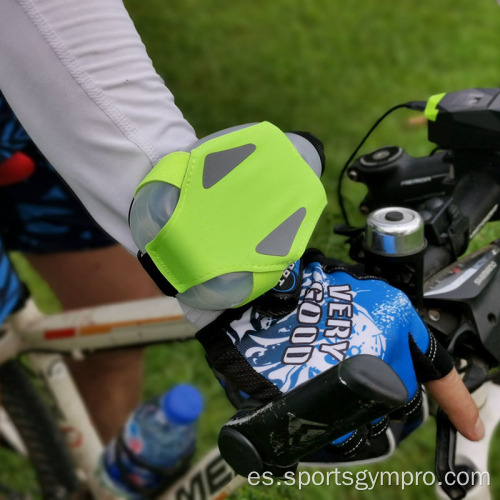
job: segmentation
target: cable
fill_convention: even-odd
[[[372,126],[350,156],[340,172],[337,187],[337,195],[341,212],[344,220],[347,225],[350,225],[345,207],[341,189],[343,177],[349,166],[359,151],[371,134],[386,117],[393,112],[398,109],[404,108],[422,111],[425,109],[427,103],[424,101],[411,101],[409,102],[397,105],[391,108],[382,115]]]

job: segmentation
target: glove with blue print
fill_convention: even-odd
[[[373,355],[385,361],[400,377],[409,393],[407,403],[393,414],[374,422],[362,429],[355,429],[305,460],[317,462],[342,462],[377,458],[391,452],[395,441],[401,439],[419,425],[425,417],[420,383],[442,378],[453,369],[452,359],[428,331],[406,296],[380,279],[372,278],[358,278],[334,264],[317,251],[308,251],[301,261],[287,270],[280,286],[282,292],[271,293],[270,302],[265,296],[246,307],[225,312],[217,320],[200,331],[197,337],[204,346],[209,363],[224,387],[230,400],[237,408],[259,406],[269,402],[348,358],[361,354]]]

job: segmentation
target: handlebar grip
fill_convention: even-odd
[[[339,437],[397,409],[406,403],[408,395],[405,385],[391,367],[379,358],[368,355],[359,355],[348,359],[302,384],[288,393],[258,409],[240,411],[222,428],[219,437],[219,449],[224,459],[239,474],[246,477],[252,472],[262,473],[267,470],[277,475],[294,469],[300,458],[322,447]]]
[[[426,250],[424,256],[424,266],[423,275],[425,280],[431,277],[443,269],[452,262],[453,258],[449,248],[445,246],[441,246],[427,245]]]

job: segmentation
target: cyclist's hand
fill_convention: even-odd
[[[300,295],[289,313],[282,314],[287,306],[287,293],[266,305],[265,298],[239,310],[227,311],[213,323],[200,331],[197,336],[206,349],[208,361],[223,384],[231,400],[236,406],[262,404],[268,402],[348,358],[361,354],[370,354],[382,358],[397,373],[407,388],[408,398],[406,405],[391,416],[392,420],[400,422],[397,439],[405,436],[420,424],[424,417],[420,384],[429,382],[429,390],[438,400],[460,432],[472,439],[481,438],[480,429],[475,429],[478,413],[469,393],[454,370],[451,358],[428,331],[405,295],[382,280],[371,278],[360,279],[341,269],[333,266],[318,252],[307,252],[302,260],[303,271],[296,265],[287,282],[298,279]],[[355,429],[349,434],[338,439],[311,460],[343,461],[385,455],[394,439],[389,429],[389,418],[384,418],[363,429]],[[261,312],[268,306],[274,309],[282,309],[279,317]]]

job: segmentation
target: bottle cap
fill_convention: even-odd
[[[195,421],[202,411],[203,401],[200,392],[193,386],[186,384],[182,384],[176,386],[172,389],[163,397],[162,404],[163,409],[168,419],[172,422],[178,424],[188,424]]]

